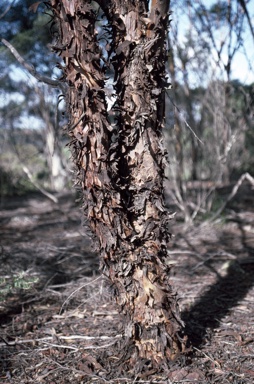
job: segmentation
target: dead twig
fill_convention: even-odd
[[[7,342],[4,338],[0,338],[5,342],[1,343],[0,342],[0,347],[7,346],[14,346],[24,344],[29,344],[40,343],[49,344],[56,347],[65,347],[71,349],[75,349],[74,347],[66,346],[62,344],[52,344],[51,341],[55,340],[55,337],[51,336],[50,336],[42,338],[34,339],[14,340],[16,341]],[[66,336],[56,335],[58,340],[63,340],[67,341],[72,340],[84,340],[88,341],[93,340],[108,340],[117,339],[123,337],[120,335],[116,335],[112,337],[108,336],[92,336],[72,335]]]
[[[207,358],[211,361],[219,368],[221,368],[221,366],[217,361],[212,358],[207,354],[199,349],[195,347],[192,348],[194,349],[205,356]]]
[[[92,281],[84,284],[79,287],[69,295],[62,305],[60,310],[59,313],[60,314],[62,313],[63,309],[63,308],[68,302],[71,298],[72,297],[80,290],[87,286],[92,284],[93,283],[99,280],[103,275],[102,273],[101,275],[100,275]]]
[[[248,173],[244,173],[239,179],[232,190],[230,194],[226,200],[222,205],[208,221],[211,222],[215,220],[223,211],[229,202],[230,201],[231,201],[238,191],[244,180],[245,180],[249,181],[252,186],[254,187],[254,178],[247,172]]]

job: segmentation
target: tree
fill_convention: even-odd
[[[174,11],[169,40],[170,47],[169,64],[169,71],[173,89],[167,92],[169,96],[167,100],[166,124],[167,147],[172,159],[168,168],[168,176],[170,180],[170,186],[168,190],[171,198],[181,211],[185,219],[189,224],[215,208],[218,202],[215,187],[233,180],[240,174],[247,169],[251,172],[251,152],[247,150],[245,142],[251,138],[251,129],[250,122],[246,115],[251,99],[251,85],[248,91],[244,84],[251,81],[253,70],[250,55],[252,41],[249,36],[248,13],[252,9],[253,1],[246,2],[247,12],[243,12],[239,1],[219,1],[207,2],[200,0],[193,2],[187,0],[177,1],[171,0],[171,6]],[[240,87],[235,85],[234,76],[240,77],[242,83]],[[245,109],[240,101],[246,96]],[[202,142],[198,141],[191,130],[195,132]],[[175,115],[172,114],[172,105],[175,105]]]
[[[41,73],[49,75],[56,62],[53,56],[49,57],[47,44],[49,44],[51,37],[49,28],[45,28],[50,19],[46,13],[39,12],[39,13],[32,12],[31,8],[34,2],[33,0],[18,0],[11,2],[8,0],[2,0],[0,6],[0,18],[1,16],[0,33],[1,39],[3,38],[12,43],[20,54],[27,61],[38,69],[39,68]],[[1,75],[6,68],[6,64],[10,64],[16,61],[11,54],[7,55],[5,50],[0,45],[0,63]],[[43,2],[38,2],[37,6]]]
[[[179,334],[183,325],[180,319],[176,295],[169,280],[170,265],[167,254],[167,244],[169,240],[168,223],[171,217],[165,207],[163,197],[164,169],[166,162],[162,138],[162,130],[164,123],[165,89],[168,85],[165,76],[165,66],[166,54],[165,41],[167,33],[169,0],[154,0],[149,13],[148,1],[99,0],[94,2],[77,0],[67,1],[50,0],[54,18],[52,27],[55,37],[53,49],[63,60],[63,79],[68,85],[67,103],[69,118],[69,132],[74,159],[77,166],[79,179],[83,189],[85,206],[91,229],[98,240],[103,271],[113,283],[116,300],[125,320],[125,340],[133,362],[148,359],[154,367],[165,365],[179,354],[183,345]],[[115,103],[112,110],[116,122],[110,124],[107,101],[106,73],[109,67],[114,70]],[[110,42],[104,47],[108,52],[108,61],[98,37],[97,18],[101,8],[107,20],[102,22],[110,36]]]
[[[57,115],[59,91],[51,88],[59,83],[51,78],[56,61],[54,55],[50,58],[47,45],[52,41],[49,29],[44,27],[49,23],[50,17],[46,14],[30,12],[29,7],[33,4],[33,0],[20,0],[11,3],[7,1],[0,4],[0,16],[2,15],[0,30],[1,39],[0,48],[0,66],[1,70],[0,87],[0,95],[5,97],[0,109],[1,128],[10,133],[10,127],[16,131],[8,140],[14,148],[14,138],[19,135],[17,130],[22,124],[22,128],[32,131],[34,123],[41,126],[42,136],[38,144],[34,143],[38,150],[38,158],[41,152],[46,160],[46,167],[48,172],[44,172],[44,178],[49,188],[55,191],[61,191],[66,184],[67,174],[61,149]],[[14,156],[18,156],[24,167],[30,168],[32,175],[32,179],[36,179],[35,167],[32,171],[26,158],[26,153],[22,153],[22,159],[17,147]],[[32,81],[30,75],[17,73],[19,65],[33,76]],[[16,104],[14,113],[13,101],[14,99]],[[40,149],[40,142],[44,143]]]

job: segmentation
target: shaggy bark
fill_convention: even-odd
[[[181,341],[179,335],[182,325],[179,315],[176,295],[173,291],[170,282],[167,251],[169,215],[164,205],[163,196],[163,184],[165,161],[165,152],[162,142],[162,130],[164,119],[165,55],[165,37],[167,32],[169,0],[155,1],[149,17],[147,1],[126,1],[122,0],[98,1],[108,19],[112,31],[111,56],[115,72],[115,88],[117,99],[113,110],[116,118],[116,125],[110,125],[107,114],[106,104],[104,66],[102,66],[102,53],[96,37],[95,25],[97,16],[91,5],[91,1],[72,0],[50,0],[59,32],[54,48],[63,58],[65,65],[63,69],[64,77],[69,86],[68,100],[70,120],[69,129],[74,156],[85,196],[84,200],[87,204],[87,212],[91,228],[98,238],[102,264],[106,273],[114,285],[116,300],[125,317],[125,335],[126,345],[133,344],[136,349],[131,362],[144,358],[150,360],[155,367],[175,358],[181,350]]]

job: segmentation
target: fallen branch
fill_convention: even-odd
[[[232,191],[226,200],[222,205],[208,221],[214,221],[223,211],[229,202],[230,201],[231,201],[238,191],[244,180],[248,180],[253,187],[254,187],[254,178],[248,173],[244,173],[239,179],[232,190]]]
[[[62,305],[60,310],[59,312],[60,316],[62,312],[64,307],[69,301],[73,296],[74,295],[79,291],[85,287],[90,285],[97,281],[98,280],[104,275],[102,274],[100,275],[93,280],[89,282],[82,285],[72,292],[67,298]]]
[[[207,358],[212,362],[219,368],[221,368],[221,366],[219,362],[212,358],[207,354],[199,349],[195,347],[192,348],[194,349],[205,356]]]
[[[75,335],[63,336],[59,335],[55,335],[53,336],[49,336],[44,338],[34,339],[17,340],[9,342],[7,342],[4,338],[0,338],[5,342],[1,343],[0,342],[0,347],[7,346],[14,346],[22,344],[28,344],[33,343],[31,344],[38,343],[49,343],[52,345],[50,342],[55,340],[56,336],[58,340],[68,340],[66,341],[73,340],[89,340],[87,341],[94,340],[110,340],[117,339],[122,337],[121,335],[117,335],[112,337],[108,336],[89,336]],[[63,345],[61,344],[55,344],[53,345],[57,347],[63,347]],[[73,349],[74,348],[69,346],[68,348],[69,348]]]
[[[58,199],[55,196],[48,192],[37,183],[34,181],[32,175],[29,170],[26,166],[22,166],[22,168],[25,174],[26,174],[33,186],[37,188],[40,192],[51,200],[55,203],[58,203]]]

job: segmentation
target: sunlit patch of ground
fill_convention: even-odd
[[[172,264],[172,283],[179,292],[181,312],[186,325],[186,333],[192,345],[192,352],[171,365],[169,374],[154,373],[152,377],[140,376],[118,367],[117,362],[120,355],[116,353],[121,336],[121,319],[111,299],[110,284],[104,280],[98,269],[98,258],[91,245],[89,235],[81,224],[82,211],[75,203],[74,195],[59,195],[59,203],[55,204],[39,194],[2,201],[0,216],[1,235],[0,242],[0,382],[5,384],[28,383],[165,383],[251,384],[254,380],[254,195],[253,190],[244,188],[224,212],[223,220],[212,223],[203,223],[187,229],[181,222],[174,222],[172,229],[175,235],[169,248],[169,259]]]

